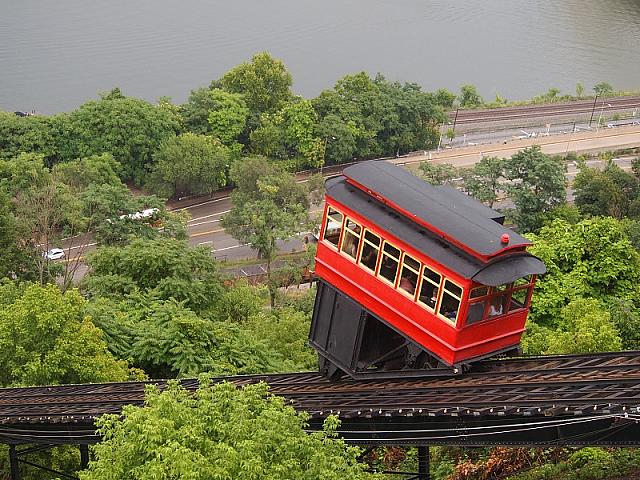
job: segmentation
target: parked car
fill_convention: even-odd
[[[53,248],[48,251],[43,253],[44,256],[49,260],[57,260],[65,257],[65,253],[63,249],[59,248]]]

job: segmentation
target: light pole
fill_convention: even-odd
[[[596,130],[598,132],[602,120],[603,112],[605,105],[605,103],[604,100],[601,107],[601,111],[598,120],[598,122]],[[612,105],[607,103],[607,107],[612,107]]]

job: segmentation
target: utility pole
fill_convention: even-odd
[[[459,106],[456,110],[456,111],[455,115],[452,129],[454,134],[455,134],[455,132],[456,124],[459,110]]]
[[[589,128],[591,127],[592,121],[594,114],[595,109],[597,100],[598,98],[598,94],[596,94],[593,105],[590,119],[589,124]]]
[[[430,480],[430,470],[429,447],[427,446],[418,446],[418,476],[413,478],[417,478],[417,480]]]

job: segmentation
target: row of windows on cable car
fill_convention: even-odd
[[[332,207],[328,207],[323,239],[329,244],[369,273],[376,276],[432,313],[455,324],[457,320],[463,296],[463,288],[431,267],[415,259],[368,228],[363,229],[361,225]],[[466,324],[471,324],[526,308],[530,300],[534,276],[528,276],[510,284],[494,287],[481,286],[471,289]]]

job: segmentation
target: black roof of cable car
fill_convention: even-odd
[[[492,256],[507,247],[532,244],[529,240],[498,223],[503,219],[502,215],[474,200],[465,194],[454,189],[433,186],[413,175],[405,169],[391,164],[385,161],[368,161],[346,168],[343,173],[347,177],[408,212],[473,251],[483,256]],[[501,236],[505,233],[509,233],[509,244],[501,244]]]
[[[520,271],[517,278],[532,273],[544,273],[544,265],[538,259],[527,253],[499,257],[494,261],[486,263],[443,240],[426,229],[400,214],[346,181],[344,176],[330,178],[326,183],[326,191],[328,196],[343,205],[357,212],[383,232],[388,232],[440,264],[459,274],[463,278],[470,279],[484,271],[483,284],[495,286],[513,281],[513,279],[506,280],[506,276],[512,275],[515,267],[521,262],[519,258],[535,271]],[[510,258],[511,273],[504,272],[500,269],[496,270],[496,265]],[[529,265],[533,259],[533,265]]]

